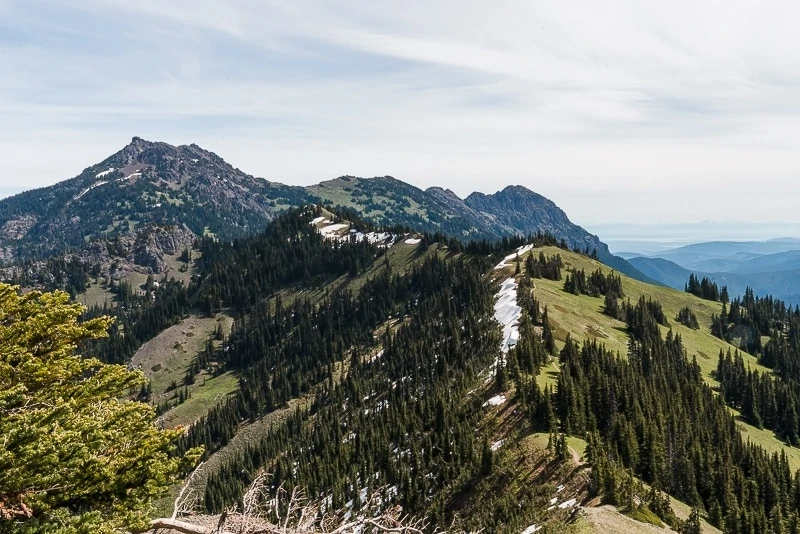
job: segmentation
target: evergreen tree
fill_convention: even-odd
[[[14,287],[0,284],[0,433],[5,438],[0,441],[0,529],[4,532],[115,532],[122,528],[141,528],[145,519],[144,514],[151,499],[168,488],[181,467],[181,462],[170,455],[172,444],[181,432],[156,430],[153,409],[137,401],[121,401],[144,384],[143,377],[120,366],[104,365],[96,359],[79,357],[73,350],[82,340],[103,337],[111,321],[103,316],[79,324],[82,307],[70,303],[68,294],[31,292],[20,296]],[[188,458],[197,458],[193,451]]]

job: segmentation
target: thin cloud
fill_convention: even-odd
[[[308,184],[343,174],[392,175],[420,186],[441,185],[464,195],[473,190],[492,191],[502,184],[520,183],[552,198],[579,222],[604,221],[731,219],[730,211],[760,220],[789,212],[800,162],[800,60],[796,56],[800,38],[793,26],[800,8],[791,2],[690,2],[663,4],[632,1],[560,3],[509,1],[487,5],[481,2],[308,2],[88,1],[73,7],[45,0],[11,4],[0,0],[0,113],[6,127],[0,134],[1,189],[41,186],[66,178],[122,147],[133,135],[175,143],[199,143],[253,174],[288,183]],[[753,183],[769,181],[754,200]],[[753,212],[754,201],[768,215]]]

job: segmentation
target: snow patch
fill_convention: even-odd
[[[96,174],[96,178],[101,178],[110,174],[114,172],[116,169],[112,167],[105,171],[100,172]]]
[[[507,262],[514,260],[517,256],[521,256],[534,248],[534,244],[528,244],[518,248],[517,251],[505,257],[495,268],[495,270],[503,269],[508,266]]]
[[[512,278],[508,278],[503,282],[499,291],[495,296],[496,302],[494,307],[495,311],[494,318],[501,324],[503,332],[503,336],[500,350],[505,354],[516,345],[519,339],[519,333],[518,324],[523,310],[517,304],[517,282]]]
[[[360,232],[352,231],[357,241],[367,240],[369,243],[374,244],[382,243],[392,238],[391,234],[383,232],[370,232],[365,234]]]
[[[503,404],[507,401],[505,395],[500,394],[493,397],[486,401],[483,405],[484,407],[489,406],[498,406]]]
[[[85,189],[71,200],[75,201],[79,199],[87,193],[93,189],[97,187],[108,183],[108,181],[99,181]]]
[[[500,449],[502,446],[504,442],[505,441],[501,439],[501,440],[495,442],[491,444],[491,450],[494,452]]]
[[[324,236],[328,235],[346,228],[350,225],[342,223],[338,223],[336,224],[332,224],[323,228],[319,229],[320,233]]]
[[[537,526],[536,524],[533,524],[524,529],[521,534],[533,534],[542,528],[541,526]]]
[[[363,505],[366,501],[368,493],[368,489],[369,488],[365,487],[359,490],[359,499]],[[346,508],[351,509],[354,505],[353,499],[344,504]]]
[[[118,181],[122,181],[137,177],[141,177],[142,173],[139,171],[132,173],[129,175],[123,178],[118,179]]]
[[[422,241],[421,240],[420,238],[409,238],[404,241],[405,244],[414,245],[418,244]]]
[[[558,508],[563,509],[570,508],[574,507],[577,502],[578,501],[574,498],[565,501],[558,505]]]
[[[349,223],[341,223],[331,224],[331,221],[323,216],[319,216],[310,221],[310,224],[317,226],[320,233],[326,239],[341,241],[349,241],[353,239],[358,242],[366,241],[381,248],[388,248],[393,240],[395,235],[385,232],[372,232],[364,233],[352,228],[346,233],[341,235],[337,233],[349,227]]]

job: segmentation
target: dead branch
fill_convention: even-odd
[[[400,534],[423,534],[428,526],[424,520],[401,515],[402,509],[398,506],[382,510],[385,504],[381,493],[387,488],[380,488],[374,491],[366,501],[363,509],[356,519],[346,520],[343,515],[330,512],[326,501],[310,501],[305,491],[299,488],[288,491],[281,485],[274,492],[274,496],[270,496],[269,486],[270,474],[262,473],[258,475],[242,498],[240,512],[237,506],[230,507],[219,517],[216,527],[206,527],[178,519],[179,515],[190,515],[198,501],[193,498],[193,492],[187,488],[200,467],[199,465],[185,483],[175,501],[172,518],[154,519],[150,525],[153,530],[164,529],[182,534],[342,534],[356,530],[375,533]]]
[[[185,515],[191,513],[196,507],[198,498],[194,489],[190,488],[192,481],[201,468],[204,464],[204,462],[200,462],[195,468],[186,480],[180,490],[178,495],[175,500],[173,506],[173,512],[170,519],[176,519],[179,513]]]
[[[152,530],[167,529],[165,530],[178,532],[182,534],[215,534],[216,530],[179,520],[170,518],[160,518],[151,521],[150,526]],[[235,534],[231,532],[224,531],[218,534]]]

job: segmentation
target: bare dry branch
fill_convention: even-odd
[[[150,526],[152,530],[166,529],[166,530],[178,532],[182,534],[213,534],[215,530],[206,527],[171,518],[162,518],[151,521]],[[234,534],[226,532],[223,534]]]
[[[192,513],[191,506],[196,504],[196,499],[192,500],[192,492],[186,489],[200,466],[189,477],[175,502],[173,517],[153,520],[150,526],[154,529],[165,529],[183,534],[340,534],[360,530],[366,533],[423,534],[428,526],[424,520],[402,515],[402,509],[398,506],[385,508],[386,503],[384,498],[387,488],[379,488],[369,496],[356,519],[350,520],[345,519],[349,514],[344,515],[331,512],[325,500],[310,501],[305,490],[296,487],[289,491],[281,485],[271,493],[269,489],[270,474],[262,473],[258,475],[242,498],[241,513],[236,505],[227,509],[219,518],[215,527],[202,526],[177,519],[178,515]]]
[[[190,514],[196,507],[198,499],[195,490],[190,487],[193,479],[204,464],[204,462],[200,462],[195,468],[186,480],[180,490],[178,495],[175,500],[173,506],[173,511],[171,519],[176,519],[179,514]]]

